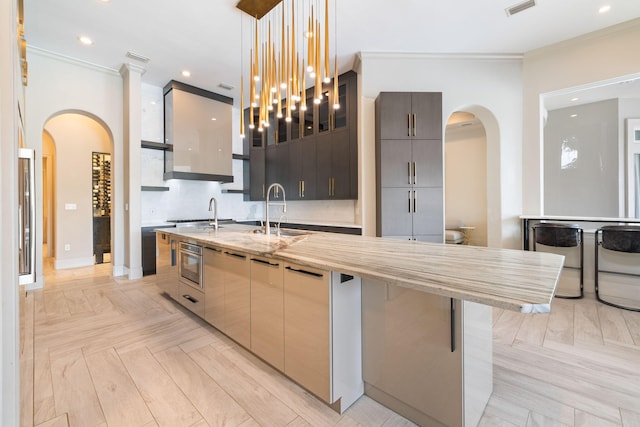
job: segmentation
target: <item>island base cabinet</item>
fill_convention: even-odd
[[[230,337],[246,348],[250,348],[250,343],[251,339],[250,332],[251,327],[250,320],[251,289],[250,288],[250,267],[248,255],[224,251],[224,271],[225,291],[224,295],[225,303],[224,320],[225,328],[224,332]]]
[[[284,272],[284,370],[285,374],[315,395],[329,404],[337,411],[341,413],[345,410],[363,394],[361,339],[361,312],[360,308],[361,288],[360,279],[336,273],[285,263]]]
[[[169,233],[156,232],[156,282],[157,286],[174,299],[178,299],[178,283],[179,275],[177,261],[177,255],[178,242],[175,236]]]
[[[365,383],[365,394],[420,425],[439,426],[476,426],[492,391],[491,338],[491,311],[489,307],[386,284],[375,280],[364,280],[363,285],[362,313],[363,325],[363,376]],[[463,335],[465,319],[472,319],[467,330]],[[466,340],[474,350],[466,349]]]
[[[253,256],[251,260],[251,351],[258,356],[279,370],[284,372],[284,316],[283,267],[282,262],[276,260]]]
[[[203,256],[204,262],[203,272],[205,293],[205,320],[212,325],[224,333],[226,329],[224,320],[225,300],[224,263],[223,252],[217,248],[205,247]]]

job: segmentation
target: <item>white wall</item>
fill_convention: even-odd
[[[463,225],[476,227],[471,234],[470,245],[487,246],[487,193],[486,136],[482,124],[476,124],[466,127],[455,127],[447,126],[445,136],[445,228],[456,228]]]
[[[42,133],[45,124],[51,117],[62,112],[83,112],[102,122],[113,140],[113,156],[112,161],[114,178],[112,183],[113,199],[112,259],[114,274],[119,275],[123,274],[124,257],[123,252],[125,238],[123,229],[124,213],[123,190],[123,85],[121,76],[117,71],[99,67],[51,54],[31,47],[28,51],[29,63],[29,84],[26,90],[27,104],[27,145],[36,150],[36,164],[41,164],[42,144]],[[36,231],[36,256],[37,288],[44,285],[42,271],[42,226],[37,226]],[[42,224],[42,185],[37,184],[36,189],[36,224]],[[42,183],[42,168],[36,168],[36,183]]]
[[[374,157],[375,142],[374,125],[375,119],[373,101],[381,91],[430,91],[443,93],[443,124],[454,111],[466,111],[475,114],[484,124],[487,137],[487,197],[488,245],[494,247],[520,248],[520,229],[518,217],[521,213],[522,158],[521,153],[522,131],[522,62],[520,56],[399,54],[387,53],[361,53],[360,74],[360,96],[359,149],[360,163],[366,166],[360,170],[361,212],[365,235],[375,231],[375,170],[368,166]]]
[[[17,187],[18,129],[18,116],[17,105],[25,106],[18,74],[18,58],[16,34],[16,2],[12,0],[0,0],[0,189],[0,259],[2,263],[0,270],[0,413],[0,426],[16,426],[20,424],[19,411],[20,398],[19,379],[18,274],[17,245],[18,227],[17,208],[18,202]]]
[[[640,37],[640,18],[628,22],[531,52],[526,53],[524,57],[524,92],[523,119],[524,141],[522,159],[518,162],[522,164],[523,180],[523,213],[531,215],[544,214],[543,202],[541,94],[594,83],[636,73],[640,70],[640,52],[638,48]]]
[[[84,115],[71,113],[59,115],[46,122],[45,129],[51,136],[56,146],[56,181],[55,185],[57,197],[55,216],[56,243],[55,250],[55,269],[94,265],[93,250],[92,170],[92,152],[111,153],[111,138],[100,123]],[[64,207],[68,204],[76,204],[77,210],[68,210]],[[68,252],[63,248],[68,244],[71,248]]]

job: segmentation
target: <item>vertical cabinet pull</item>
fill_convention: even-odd
[[[411,198],[412,200],[411,195],[412,191],[410,189],[408,192],[408,212],[411,213]]]
[[[413,164],[413,184],[416,185],[417,183],[417,162],[414,161]]]
[[[407,114],[407,136],[411,136],[411,115],[409,114]]]
[[[304,180],[300,181],[302,182],[302,198],[306,197],[305,196],[305,182]]]
[[[417,192],[415,189],[413,192],[414,196],[413,201],[413,212],[416,213],[417,209],[416,207],[417,203]]]
[[[417,121],[416,114],[413,114],[412,116],[413,120],[411,121],[413,121],[412,125],[413,129],[413,136],[417,136]]]
[[[262,198],[263,198],[267,197],[265,195],[265,184],[263,184],[262,187]]]
[[[407,168],[408,176],[408,184],[411,184],[411,162],[407,162],[408,170]]]
[[[450,301],[450,317],[451,339],[451,343],[450,341],[451,348],[451,352],[455,352],[456,348],[456,340],[455,309],[455,302],[453,298],[451,298]]]

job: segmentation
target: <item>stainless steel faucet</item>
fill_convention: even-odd
[[[286,214],[286,199],[284,187],[278,183],[272,183],[268,188],[266,193],[265,216],[265,235],[269,236],[270,234],[269,210],[270,202],[270,193],[273,188],[278,188],[282,190],[282,194],[283,200],[281,203],[276,203],[274,202],[270,204],[282,206],[282,212]]]
[[[210,225],[213,226],[216,231],[218,230],[218,218],[217,201],[215,197],[211,197],[209,204],[208,210],[212,212],[212,204],[213,206],[214,217],[213,221],[210,221]]]

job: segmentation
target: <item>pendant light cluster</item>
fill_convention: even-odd
[[[245,136],[244,102],[245,76],[249,75],[249,129],[256,129],[260,132],[271,125],[269,116],[274,116],[276,120],[292,121],[292,111],[298,110],[305,111],[313,106],[307,106],[306,88],[307,82],[314,82],[314,90],[313,103],[320,104],[323,96],[322,85],[331,83],[329,26],[329,0],[283,0],[261,16],[257,12],[243,9],[240,2],[237,7],[250,14],[254,19],[251,37],[252,41],[249,53],[248,69],[243,58],[240,92],[241,102],[240,131],[241,137]],[[333,68],[334,81],[333,90],[334,109],[340,109],[338,93],[338,71],[337,54],[335,54]]]

